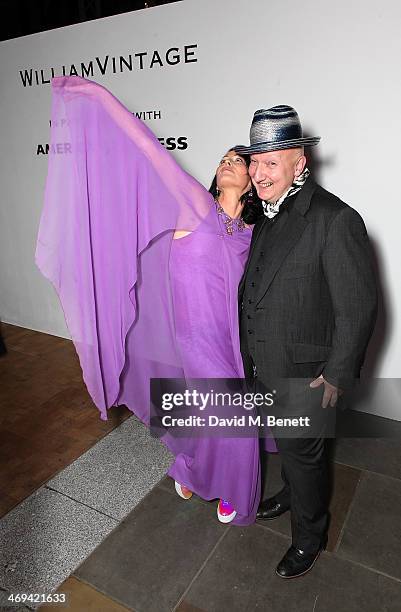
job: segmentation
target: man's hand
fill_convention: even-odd
[[[342,390],[326,381],[321,374],[317,379],[313,380],[310,384],[310,388],[317,388],[323,384],[324,384],[324,391],[322,401],[322,407],[326,408],[329,403],[332,408],[336,405],[338,398],[343,392]]]

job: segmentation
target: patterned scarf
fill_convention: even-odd
[[[275,203],[262,201],[262,205],[264,210],[264,215],[271,219],[278,214],[280,206],[286,198],[291,196],[300,191],[307,179],[310,174],[309,168],[305,168],[303,172],[294,181],[290,187]]]

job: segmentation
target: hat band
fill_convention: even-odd
[[[301,128],[298,119],[293,117],[281,118],[278,120],[272,121],[270,118],[255,118],[250,131],[250,141],[251,145],[266,142],[270,142],[272,143],[299,139],[303,137]]]

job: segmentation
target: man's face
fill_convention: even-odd
[[[254,154],[252,154],[249,169],[249,174],[260,198],[265,201],[275,202],[289,189],[295,178],[301,174],[306,164],[306,160],[302,149],[298,148]]]

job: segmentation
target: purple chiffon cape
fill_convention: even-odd
[[[237,288],[246,261],[251,235],[250,228],[228,235],[210,193],[178,165],[149,129],[104,87],[78,76],[52,78],[51,136],[44,206],[40,222],[36,252],[36,262],[43,275],[51,281],[59,297],[68,327],[79,358],[85,383],[102,419],[107,421],[107,408],[124,403],[143,423],[149,424],[149,378],[243,378],[238,327]],[[245,525],[253,522],[260,496],[259,441],[257,435],[246,438],[176,438],[166,435],[162,439],[176,457],[168,474],[205,499],[227,498],[238,511],[234,523]],[[172,240],[175,229],[193,232],[183,238]],[[265,449],[275,451],[274,441],[267,439]]]

